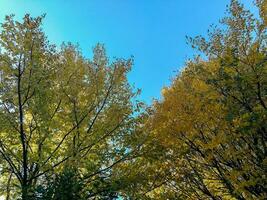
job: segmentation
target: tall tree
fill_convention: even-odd
[[[204,56],[188,62],[186,67],[181,74],[174,79],[171,87],[163,89],[163,100],[156,102],[153,106],[153,113],[147,125],[151,135],[151,142],[146,144],[147,148],[155,148],[156,152],[165,152],[157,155],[157,159],[147,163],[148,170],[151,165],[159,171],[164,170],[165,177],[160,176],[155,182],[156,173],[152,171],[148,174],[149,182],[158,183],[144,193],[147,198],[156,199],[163,199],[167,197],[173,199],[267,199],[266,163],[267,149],[266,117],[267,107],[267,57],[266,46],[267,42],[266,29],[263,18],[256,18],[237,1],[232,0],[228,10],[228,15],[222,21],[220,28],[216,27],[209,31],[207,39],[203,37],[188,38],[194,48],[198,48]],[[258,5],[261,10],[261,16],[265,16],[264,7],[264,1],[257,1]],[[150,160],[154,153],[143,156]]]
[[[127,73],[131,68],[132,60],[117,59],[113,62],[108,61],[103,45],[97,45],[94,49],[94,56],[92,60],[87,59],[83,56],[78,47],[71,44],[63,44],[59,50],[49,43],[41,27],[43,16],[34,18],[26,14],[22,22],[15,21],[13,15],[6,17],[0,35],[0,82],[0,132],[1,174],[7,178],[1,179],[6,189],[7,196],[13,195],[13,199],[20,194],[23,200],[30,199],[36,186],[45,180],[45,176],[52,175],[54,171],[60,171],[64,165],[75,166],[83,175],[84,181],[92,182],[100,176],[104,176],[110,174],[113,167],[129,158],[131,154],[139,145],[129,145],[126,141],[134,135],[133,130],[139,122],[137,121],[139,108],[134,99],[137,94],[129,84],[127,80]],[[17,186],[21,189],[19,193]]]

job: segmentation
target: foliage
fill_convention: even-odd
[[[208,40],[200,36],[193,38],[188,38],[193,47],[198,49],[205,55],[204,60],[200,57],[188,62],[186,67],[181,74],[174,79],[171,86],[163,90],[163,100],[154,102],[153,112],[146,126],[150,133],[150,141],[146,145],[147,150],[143,152],[147,170],[148,186],[142,191],[143,199],[205,199],[267,199],[266,159],[267,149],[266,115],[267,111],[267,83],[266,28],[263,19],[257,19],[237,1],[233,0],[228,11],[229,15],[221,21],[223,29],[214,27],[208,33]],[[261,9],[266,5],[258,4]],[[148,149],[153,149],[151,154]]]
[[[77,45],[64,44],[59,48],[49,43],[42,29],[43,16],[34,18],[26,14],[22,22],[15,21],[13,15],[7,16],[0,33],[0,186],[1,193],[5,194],[7,200],[14,199],[30,200],[105,199],[139,199],[150,200],[205,199],[222,200],[267,199],[267,181],[267,67],[266,0],[256,0],[255,4],[259,9],[259,17],[255,17],[236,0],[232,0],[226,17],[221,20],[220,28],[212,26],[207,38],[200,36],[193,38],[188,37],[189,43],[201,52],[201,56],[187,62],[184,69],[173,81],[171,85],[162,90],[163,100],[155,101],[151,107],[146,109],[142,102],[135,100],[138,93],[128,82],[127,75],[133,63],[133,59],[116,59],[111,62],[106,55],[104,46],[98,43],[93,50],[93,59],[85,58]]]
[[[82,181],[77,172],[77,170],[68,168],[67,168],[61,173],[56,175],[56,176],[53,181],[49,180],[47,184],[38,186],[36,190],[36,195],[35,199],[42,200],[67,200],[71,199],[76,200],[82,200],[83,196],[82,191],[84,186],[83,185]]]
[[[0,180],[4,190],[12,195],[12,200],[21,195],[21,199],[28,199],[33,195],[35,187],[41,183],[45,177],[61,172],[65,166],[75,166],[85,181],[91,183],[86,185],[89,189],[100,176],[109,176],[113,168],[131,157],[140,144],[129,143],[135,136],[134,128],[140,125],[139,112],[142,108],[142,103],[136,102],[135,98],[138,93],[130,85],[127,80],[127,73],[131,70],[133,59],[116,59],[111,63],[106,56],[104,45],[97,44],[93,51],[94,55],[91,60],[84,57],[77,46],[70,44],[63,44],[60,49],[49,43],[41,27],[43,16],[35,18],[25,15],[23,22],[14,21],[14,16],[6,16],[6,20],[2,25],[2,30],[0,34],[0,71],[1,75],[0,94],[0,132],[1,174],[4,178]]]

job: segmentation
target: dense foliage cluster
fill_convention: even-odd
[[[15,21],[13,15],[7,16],[0,33],[0,192],[8,200],[18,199],[27,200],[144,199],[174,199],[203,199],[224,200],[267,199],[267,56],[266,11],[267,5],[265,0],[258,0],[254,3],[259,9],[259,16],[254,16],[236,0],[232,0],[228,8],[228,15],[222,19],[220,27],[213,27],[208,33],[208,38],[200,37],[188,38],[189,43],[202,54],[188,62],[183,70],[173,81],[171,85],[162,90],[163,99],[155,102],[147,108],[135,98],[139,93],[128,83],[127,76],[133,63],[132,59],[116,59],[110,62],[106,55],[104,46],[99,44],[93,49],[93,59],[84,58],[78,46],[71,44],[63,44],[60,49],[49,43],[41,27],[43,16],[34,18],[26,14],[22,22]]]
[[[153,168],[164,171],[163,179],[158,178],[159,173],[154,173],[153,179],[158,188],[150,193],[149,197],[159,199],[215,199],[267,199],[267,193],[267,80],[267,45],[266,24],[262,18],[256,18],[240,4],[236,1],[232,1],[228,11],[229,15],[222,20],[222,28],[215,27],[208,32],[208,40],[202,37],[188,38],[193,47],[201,51],[204,58],[198,57],[194,60],[188,62],[186,68],[173,81],[171,86],[163,90],[163,100],[155,103],[153,107],[153,113],[147,125],[152,137],[150,146],[155,147],[152,157],[157,152],[166,152],[162,154],[157,154],[156,161],[152,162]],[[267,5],[262,2],[257,2],[260,8]]]

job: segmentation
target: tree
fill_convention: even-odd
[[[146,197],[153,199],[163,199],[167,197],[173,199],[267,199],[266,160],[267,151],[266,144],[267,81],[266,28],[263,18],[256,18],[236,0],[232,0],[228,10],[229,15],[222,20],[221,28],[215,27],[208,32],[208,40],[203,37],[189,38],[189,42],[203,54],[204,58],[198,57],[194,60],[188,62],[183,72],[174,79],[171,86],[163,90],[163,100],[154,103],[153,112],[146,126],[150,133],[151,141],[145,145],[147,149],[156,148],[152,154],[144,154],[144,159],[150,160],[155,152],[165,152],[157,155],[157,159],[147,163],[147,168],[153,167],[162,170],[165,175],[156,180],[162,183],[147,190]],[[264,16],[264,1],[257,1],[258,5],[261,10],[261,16]],[[148,176],[150,182],[152,182],[156,174],[152,171]]]
[[[15,21],[13,15],[7,16],[2,26],[2,30],[0,34],[0,82],[0,130],[1,176],[6,177],[1,180],[8,196],[12,195],[12,199],[20,195],[23,200],[30,199],[34,194],[35,187],[44,182],[45,178],[63,170],[64,166],[75,166],[86,182],[88,187],[101,176],[108,176],[116,165],[129,159],[139,146],[128,143],[135,136],[134,129],[139,125],[138,114],[141,104],[133,100],[137,94],[127,81],[127,74],[132,66],[133,60],[117,59],[113,62],[108,61],[103,45],[98,44],[94,49],[94,56],[92,60],[86,59],[80,51],[78,46],[70,44],[63,44],[59,50],[49,43],[41,27],[44,16],[33,18],[26,14],[22,22]]]

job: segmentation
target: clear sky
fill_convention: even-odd
[[[77,43],[79,44],[84,54],[88,57],[92,56],[92,48],[97,42],[104,43],[107,49],[107,53],[111,58],[116,57],[122,57],[127,58],[133,55],[135,62],[132,71],[129,75],[130,82],[142,90],[141,98],[150,104],[152,98],[160,98],[160,92],[163,87],[169,85],[171,79],[183,66],[185,61],[195,53],[186,43],[185,36],[195,36],[200,34],[205,35],[206,31],[211,24],[217,24],[219,19],[224,16],[225,9],[230,0],[0,0],[0,22],[2,22],[5,15],[13,13],[17,19],[21,19],[25,13],[29,13],[34,16],[40,15],[46,12],[46,17],[44,21],[44,29],[50,41],[55,44],[60,45],[63,41]],[[252,0],[242,0],[247,8],[252,7]]]

